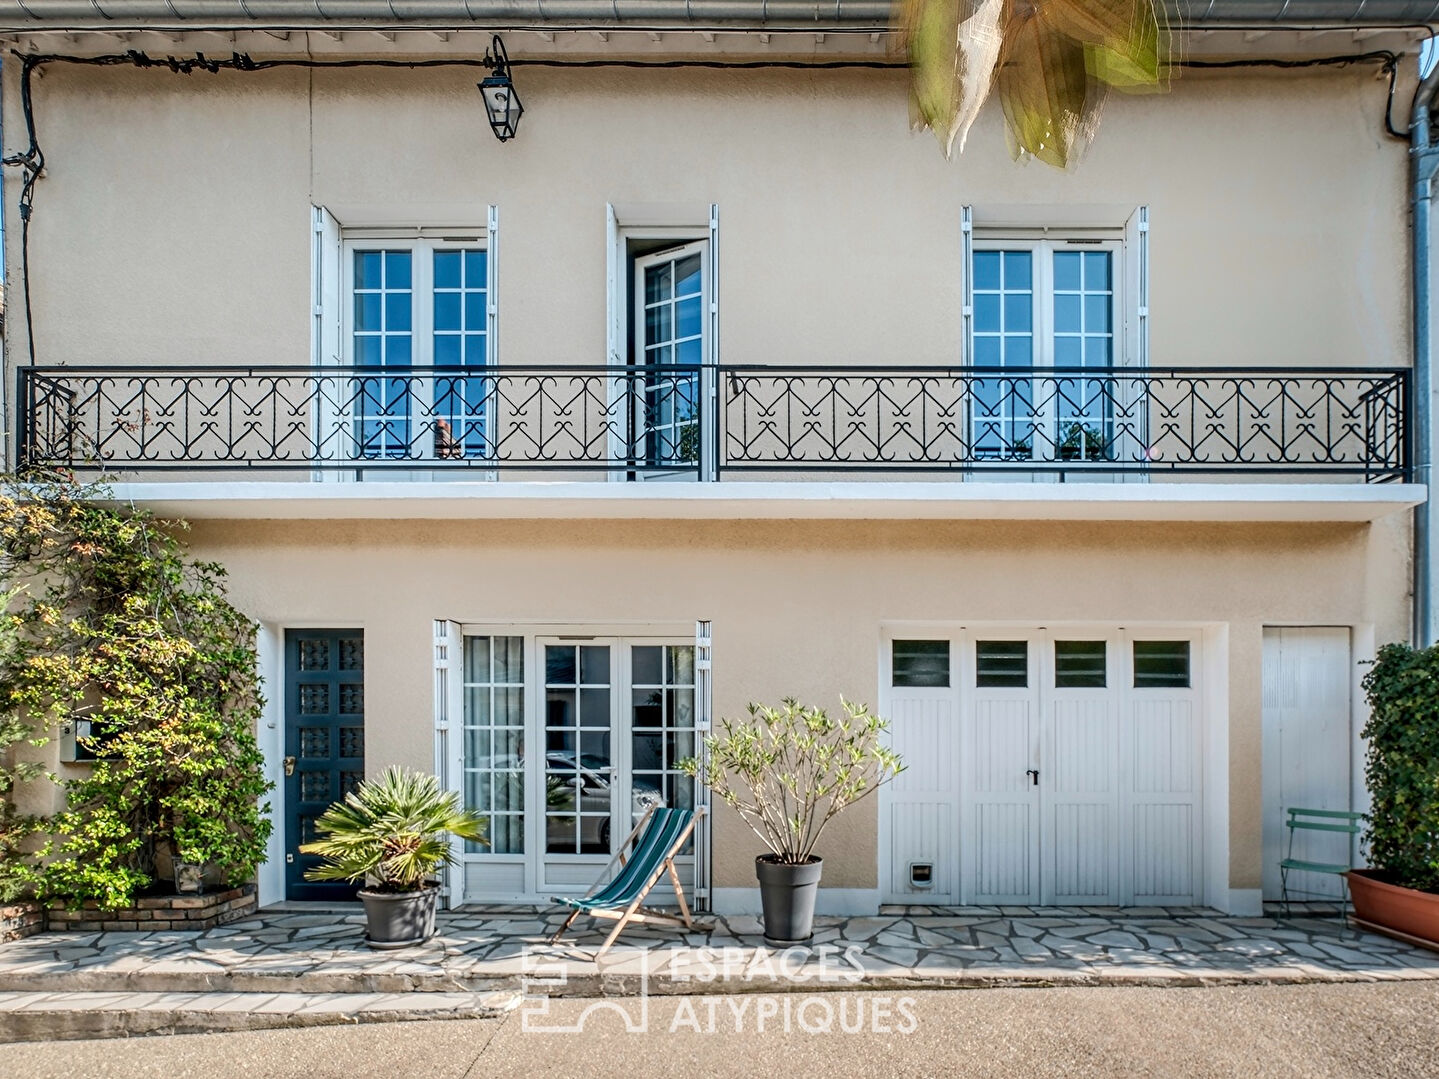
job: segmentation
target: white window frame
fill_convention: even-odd
[[[614,368],[626,366],[630,359],[627,348],[631,320],[635,318],[635,306],[628,297],[634,281],[628,270],[630,241],[669,240],[677,247],[695,243],[704,244],[702,272],[704,290],[702,370],[698,403],[702,415],[714,415],[718,400],[717,365],[720,361],[719,281],[719,208],[717,203],[685,210],[644,206],[618,206],[612,202],[606,206],[607,251],[606,362]],[[715,443],[716,432],[710,429],[702,443],[700,474],[706,481],[718,478],[719,447]],[[608,478],[613,482],[675,478],[674,470],[612,469]],[[609,404],[614,409],[627,392],[624,378],[611,378]],[[622,438],[612,438],[611,453],[617,460],[624,450]],[[642,333],[642,320],[635,329]],[[681,475],[691,477],[689,469]]]
[[[963,349],[966,366],[976,369],[973,254],[988,251],[1029,251],[1033,253],[1031,287],[1033,296],[1031,365],[1038,369],[1055,367],[1053,255],[1058,252],[1103,250],[1111,253],[1111,367],[1142,370],[1148,362],[1148,207],[1139,207],[1128,223],[1108,227],[1053,227],[985,225],[974,223],[972,207],[965,207],[962,217],[964,264]],[[1143,480],[1141,469],[1093,476],[1116,482]],[[1126,460],[1133,449],[1133,435],[1123,435],[1120,453]],[[1040,414],[1039,422],[1046,426],[1058,423],[1051,408]],[[1058,479],[1025,472],[1022,460],[1014,466],[1027,479]],[[1121,394],[1128,396],[1132,391],[1127,383],[1121,385]],[[1076,472],[1083,469],[1084,461],[1072,462]]]
[[[314,318],[312,361],[318,375],[325,375],[325,368],[354,366],[354,251],[364,249],[410,250],[411,254],[411,368],[433,367],[433,251],[476,249],[486,250],[486,289],[485,367],[498,363],[498,207],[488,206],[484,223],[441,226],[347,226],[323,207],[315,206],[312,213],[315,247],[312,271],[312,306]],[[339,404],[348,394],[321,392],[321,410],[316,419],[318,440],[346,446],[345,456],[326,458],[363,471],[369,459],[353,453],[357,434],[349,408]],[[357,477],[356,470],[317,467],[314,478],[326,481],[346,481]],[[493,474],[470,474],[471,479]]]
[[[673,245],[636,258],[630,287],[633,294],[633,303],[630,315],[634,337],[633,366],[647,367],[645,333],[647,298],[645,288],[645,273],[650,267],[679,261],[692,255],[698,255],[700,260],[700,362],[701,370],[696,374],[695,395],[696,422],[703,428],[703,415],[705,407],[705,368],[713,363],[711,333],[708,315],[712,306],[712,290],[708,239],[696,239],[688,241],[678,241]],[[649,433],[643,414],[645,402],[643,398],[631,405],[639,411],[636,417],[636,448],[642,447]],[[688,478],[693,469],[684,467],[655,467],[650,474],[650,479],[677,474]],[[677,430],[677,423],[666,425]],[[672,331],[676,334],[678,327],[674,324]],[[698,466],[703,468],[705,463],[702,459]],[[701,447],[701,459],[706,455]],[[671,337],[672,346],[677,338]]]
[[[665,623],[560,625],[536,622],[486,623],[439,621],[435,623],[436,652],[436,756],[446,788],[464,800],[466,703],[463,686],[464,639],[471,637],[519,637],[523,638],[525,745],[545,747],[545,645],[601,644],[610,646],[612,817],[624,817],[624,797],[633,787],[631,692],[634,683],[631,648],[637,645],[691,645],[695,650],[693,725],[696,754],[702,752],[702,738],[710,731],[710,622],[694,622],[692,637],[683,625]],[[525,763],[524,853],[508,854],[465,850],[463,841],[451,841],[457,863],[448,900],[451,906],[465,902],[466,865],[511,867],[524,883],[512,894],[482,896],[478,901],[534,902],[556,890],[579,885],[546,878],[546,872],[569,873],[587,886],[610,855],[553,853],[546,851],[545,766],[542,758]],[[696,835],[693,851],[676,859],[687,879],[695,881],[691,899],[699,910],[708,908],[710,834]],[[702,783],[694,783],[695,806],[709,812],[709,793]],[[624,837],[618,833],[612,836],[612,845]]]

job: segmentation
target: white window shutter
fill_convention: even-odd
[[[625,339],[625,321],[627,310],[626,272],[616,211],[612,204],[607,204],[606,261],[607,312],[606,363],[612,366],[621,366],[625,361],[622,352]]]
[[[1128,296],[1125,313],[1127,326],[1124,366],[1147,368],[1149,344],[1149,207],[1140,205],[1125,224],[1126,282]]]
[[[709,221],[708,265],[706,269],[708,292],[708,348],[703,358],[707,368],[701,381],[701,431],[708,434],[701,445],[701,464],[704,477],[709,480],[718,480],[719,459],[722,449],[719,440],[718,407],[719,379],[717,366],[720,360],[719,285],[720,246],[719,239],[719,206],[711,203]]]
[[[972,365],[973,270],[973,206],[966,205],[961,210],[962,269],[961,273],[962,285],[962,333],[960,353],[962,366]]]
[[[347,421],[349,381],[338,376],[333,370],[343,365],[342,320],[343,316],[341,228],[338,221],[325,207],[312,207],[312,362],[315,369],[316,385],[313,437],[318,459],[327,462],[343,461],[351,456]],[[352,478],[348,472],[332,468],[316,468],[313,478],[318,481],[342,481]]]
[[[703,762],[708,756],[702,741],[712,730],[712,630],[710,621],[696,621],[695,628],[695,723],[696,739],[695,754]],[[708,911],[710,903],[710,873],[712,825],[710,792],[707,786],[697,779],[694,795],[696,809],[701,811],[697,820],[695,835],[695,865],[696,909]]]
[[[1125,223],[1124,251],[1125,295],[1123,316],[1125,324],[1124,350],[1119,362],[1121,366],[1142,371],[1149,366],[1149,311],[1150,289],[1149,258],[1149,206],[1139,206]],[[1129,422],[1116,447],[1123,460],[1142,460],[1149,439],[1147,394],[1140,380],[1125,380],[1121,392],[1116,393],[1116,405],[1122,409]],[[1145,482],[1147,477],[1142,470],[1131,470],[1122,474],[1121,482]]]
[[[497,362],[498,354],[498,302],[497,283],[499,252],[498,230],[499,230],[498,207],[492,204],[487,207],[486,243],[487,253],[486,263],[487,331],[486,363],[493,364]]]
[[[464,797],[463,714],[461,663],[462,638],[459,623],[437,619],[434,623],[434,689],[435,773],[443,789]],[[447,909],[463,903],[463,865],[458,864],[442,870],[442,895]],[[458,860],[464,852],[464,841],[452,835],[449,840],[452,855]]]

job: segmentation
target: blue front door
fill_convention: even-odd
[[[335,801],[356,787],[364,776],[364,638],[361,630],[295,630],[286,632],[285,718],[286,896],[293,900],[354,899],[356,885],[306,882],[303,874],[321,859],[299,852],[299,846],[316,838],[315,821]]]

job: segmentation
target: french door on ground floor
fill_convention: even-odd
[[[678,762],[695,754],[707,687],[703,639],[656,636],[608,636],[499,630],[439,623],[440,673],[447,703],[439,763],[451,789],[488,820],[488,844],[466,843],[456,852],[461,865],[451,885],[451,903],[517,901],[584,894],[650,806],[693,808],[698,804],[695,783],[678,770]],[[683,885],[691,895],[702,883],[704,835],[678,860]],[[664,903],[673,895],[667,881],[653,893],[656,902]]]
[[[1201,901],[1200,722],[1197,635],[1179,632],[1140,635],[1117,630],[996,630],[895,632],[887,643],[887,702],[894,742],[909,766],[887,792],[880,888],[888,902],[1093,905],[1190,903]]]

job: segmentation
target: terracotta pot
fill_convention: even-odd
[[[1403,887],[1385,882],[1377,870],[1349,870],[1347,877],[1356,918],[1363,922],[1429,943],[1439,949],[1439,894]]]

